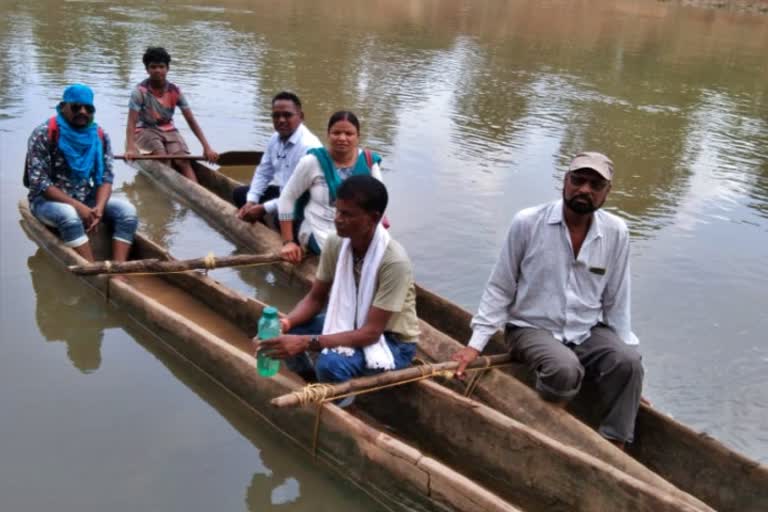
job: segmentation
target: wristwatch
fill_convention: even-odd
[[[319,335],[314,334],[316,335],[311,335],[310,340],[308,346],[308,350],[314,352],[318,352],[322,350],[322,347],[320,342]]]

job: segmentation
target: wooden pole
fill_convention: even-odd
[[[321,400],[329,399],[346,394],[368,390],[379,387],[390,387],[406,383],[412,380],[428,375],[438,376],[442,372],[449,372],[458,368],[459,363],[455,361],[449,361],[440,363],[414,366],[400,370],[387,371],[371,376],[354,379],[341,383],[324,385]],[[508,353],[488,356],[481,356],[467,366],[467,369],[479,369],[511,362],[511,357]],[[277,397],[271,400],[272,405],[279,408],[295,407],[307,402],[302,389],[288,394]]]
[[[216,163],[222,166],[235,166],[256,165],[260,162],[263,152],[257,151],[251,151],[234,150],[220,153]],[[131,156],[130,160],[157,160],[161,161],[174,160],[183,160],[206,161],[206,156],[190,155],[167,155],[145,154]],[[126,160],[126,155],[114,155],[114,159],[119,160]]]
[[[113,158],[117,160],[191,160],[206,161],[206,156],[184,155],[164,155],[146,154],[144,155],[134,155],[129,159],[124,155],[114,155]]]
[[[281,256],[274,254],[259,254],[257,255],[238,255],[218,257],[211,256],[186,260],[170,260],[150,259],[134,260],[123,262],[103,261],[82,265],[74,265],[67,267],[72,273],[79,275],[148,273],[160,273],[177,272],[198,269],[211,269],[225,267],[275,263],[282,262]]]

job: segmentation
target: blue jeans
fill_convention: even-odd
[[[353,356],[346,356],[333,351],[319,354],[315,362],[314,369],[318,382],[343,382],[358,377],[379,373],[384,370],[373,370],[366,367],[363,349],[355,349]],[[395,363],[395,369],[401,369],[409,366],[415,354],[417,343],[401,342],[391,333],[385,332],[384,337],[393,355]],[[325,315],[320,313],[307,323],[293,328],[288,333],[297,335],[321,334],[323,326]],[[313,370],[312,363],[307,354],[303,353],[286,361],[288,368],[301,375]]]
[[[47,200],[42,196],[38,196],[31,204],[32,213],[43,223],[57,229],[65,245],[69,247],[78,247],[89,241],[82,220],[73,206],[60,202]],[[105,205],[104,214],[104,220],[113,227],[113,239],[129,244],[133,244],[134,234],[138,225],[138,220],[135,208],[130,202],[121,199],[110,198]],[[95,197],[90,196],[83,203],[90,207],[95,207]]]

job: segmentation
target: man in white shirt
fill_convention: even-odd
[[[277,214],[277,198],[293,172],[298,162],[310,149],[323,146],[320,140],[303,125],[304,116],[301,103],[297,95],[284,91],[273,97],[272,104],[272,116],[275,132],[270,138],[260,164],[256,169],[250,186],[240,186],[233,191],[233,202],[239,209],[237,215],[239,219],[250,222],[255,222],[262,219],[266,213]]]
[[[635,420],[640,400],[644,373],[640,355],[635,349],[638,340],[631,330],[630,317],[629,233],[623,220],[601,209],[609,192],[614,171],[612,161],[600,153],[584,152],[573,159],[565,176],[562,200],[523,210],[514,216],[506,241],[483,294],[477,314],[472,319],[473,334],[467,346],[455,353],[453,358],[461,363],[457,373],[461,376],[467,364],[475,359],[485,347],[489,339],[502,325],[506,326],[505,340],[513,355],[524,362],[536,375],[536,388],[544,399],[563,404],[578,393],[584,378],[596,383],[599,400],[595,405],[603,416],[598,433],[620,447],[633,440]]]

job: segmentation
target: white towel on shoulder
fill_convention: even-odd
[[[354,330],[358,326],[364,325],[374,296],[377,274],[385,251],[390,240],[390,236],[386,229],[379,223],[364,258],[360,277],[359,288],[356,289],[353,271],[353,253],[349,238],[343,238],[337,262],[322,333],[329,334]],[[382,334],[377,341],[363,348],[367,368],[374,369],[391,370],[395,368],[394,357]],[[350,347],[335,347],[331,349],[343,355],[352,356],[355,350]],[[322,351],[327,354],[327,348]]]

